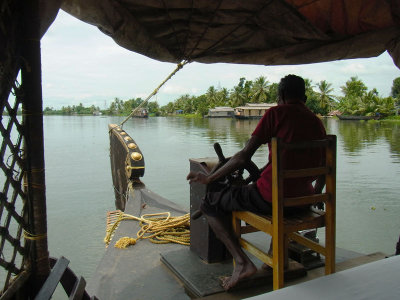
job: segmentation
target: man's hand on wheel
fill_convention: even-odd
[[[191,171],[187,176],[186,179],[189,180],[189,183],[197,182],[203,184],[207,184],[210,182],[208,176],[201,172],[195,172]]]

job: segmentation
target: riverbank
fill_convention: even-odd
[[[100,114],[92,114],[88,113],[80,114],[71,114],[57,113],[53,112],[49,113],[44,112],[44,115],[49,116],[64,116],[68,117],[69,116],[73,117],[80,116],[91,116],[114,117],[126,117],[129,115],[125,114],[109,114],[103,113],[99,115]],[[175,117],[179,118],[196,119],[200,119],[205,117],[200,114],[195,113],[185,114],[176,114],[158,115],[155,113],[151,113],[150,112],[149,117]],[[400,115],[391,115],[393,116],[389,116],[381,118],[377,120],[366,120],[370,122],[377,121],[381,121],[400,122]],[[320,118],[332,118],[331,116],[327,116],[319,115]],[[334,116],[333,118],[338,119],[340,118]],[[231,118],[234,119],[234,117]]]
[[[400,115],[395,115],[397,116],[389,116],[382,119],[381,120],[383,121],[396,122],[400,123]]]

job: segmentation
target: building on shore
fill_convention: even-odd
[[[272,107],[278,105],[275,103],[248,103],[244,106],[240,106],[235,108],[234,112],[235,118],[240,119],[257,119],[261,118],[268,109]]]
[[[216,108],[211,108],[209,109],[207,117],[212,118],[216,118],[223,117],[227,118],[235,116],[234,115],[234,109],[231,107],[214,107]]]

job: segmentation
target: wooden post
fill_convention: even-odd
[[[335,239],[336,233],[336,146],[336,136],[329,136],[329,147],[326,148],[326,165],[330,167],[330,173],[326,177],[326,192],[332,197],[325,203],[326,207],[326,211],[325,215],[326,219],[326,231],[325,238],[326,240],[325,245],[327,253],[325,257],[325,274],[327,275],[335,272],[335,247],[336,243]]]
[[[35,235],[30,252],[32,272],[31,285],[31,292],[34,296],[40,288],[50,272],[49,258],[47,236],[47,220],[46,209],[45,174],[43,128],[43,117],[41,75],[40,27],[39,6],[39,0],[32,0],[28,1],[23,1],[23,39],[22,43],[23,55],[23,63],[21,71],[23,94],[24,93],[22,106],[23,110],[24,145],[26,164],[25,189],[27,196],[29,208],[29,233]]]
[[[276,138],[272,138],[271,142],[272,160],[272,212],[273,232],[272,239],[273,251],[272,255],[273,259],[273,289],[276,290],[282,288],[284,284],[284,252],[283,250],[285,245],[283,229],[283,202],[281,201],[283,198],[283,181],[280,167],[281,161],[281,153],[278,152],[280,147],[279,145],[280,141]]]

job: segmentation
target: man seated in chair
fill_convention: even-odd
[[[270,148],[271,137],[279,137],[285,142],[307,141],[325,138],[326,134],[324,127],[320,119],[316,116],[306,107],[305,82],[301,77],[294,75],[288,75],[280,80],[278,91],[279,95],[278,105],[269,109],[264,115],[258,124],[251,137],[243,149],[238,152],[223,166],[211,174],[205,174],[201,172],[190,172],[187,176],[188,183],[197,182],[203,184],[210,184],[209,188],[215,182],[238,169],[243,168],[251,159],[256,150],[263,144],[268,143]],[[231,276],[224,279],[222,285],[226,291],[233,287],[242,279],[253,275],[256,271],[256,267],[242,250],[231,227],[222,220],[233,211],[248,211],[268,215],[272,214],[272,193],[271,182],[272,178],[271,151],[270,152],[268,162],[256,183],[240,186],[228,186],[219,190],[208,189],[206,196],[201,205],[200,209],[207,219],[210,226],[217,236],[225,245],[235,261],[235,267]],[[323,179],[308,178],[303,180],[298,180],[285,184],[285,195],[290,197],[310,195],[321,191],[324,185]],[[308,155],[301,159],[301,164],[318,165],[322,159],[322,155]],[[296,159],[285,158],[289,164],[297,164]],[[311,183],[316,180],[315,186]]]

